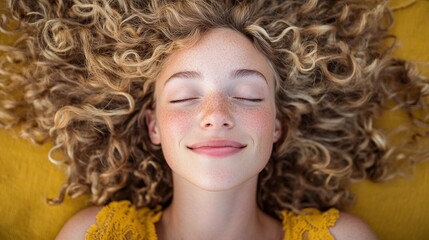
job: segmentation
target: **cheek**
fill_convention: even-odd
[[[274,112],[269,109],[263,109],[257,110],[250,111],[244,114],[243,113],[242,122],[243,126],[247,126],[250,131],[255,134],[255,137],[261,138],[261,141],[272,141],[273,137],[275,117]]]
[[[175,166],[177,161],[173,161],[178,157],[177,149],[180,148],[180,144],[183,138],[189,130],[193,122],[191,113],[190,115],[188,111],[181,111],[164,109],[164,110],[159,111],[158,118],[158,123],[160,134],[162,151],[167,163],[172,169],[176,168]]]
[[[265,167],[269,160],[271,156],[274,142],[275,116],[273,112],[269,109],[259,111],[255,112],[248,115],[243,119],[243,125],[247,127],[247,132],[251,134],[251,138],[253,139],[254,148],[253,149],[253,155],[255,162],[260,168],[260,170]]]
[[[184,133],[188,132],[188,130],[191,126],[193,122],[193,118],[189,111],[165,109],[165,110],[160,111],[158,116],[159,126],[161,134],[161,138],[167,140],[176,136],[183,136]]]
[[[274,112],[269,109],[264,109],[266,110],[259,111],[255,114],[248,116],[243,119],[243,125],[247,127],[248,132],[251,134],[255,145],[254,151],[254,156],[260,163],[262,168],[266,165],[272,153],[273,144],[275,140],[274,136],[275,124],[275,116]]]

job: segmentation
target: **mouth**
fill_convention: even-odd
[[[188,150],[189,149],[195,153],[208,156],[215,157],[224,157],[235,154],[239,152],[244,149],[247,145],[243,144],[242,143],[230,140],[222,140],[218,139],[220,140],[210,140],[196,143],[188,146]]]

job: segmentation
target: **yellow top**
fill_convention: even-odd
[[[89,228],[85,239],[98,240],[116,239],[127,240],[157,240],[155,225],[161,218],[162,211],[154,211],[147,208],[137,209],[128,201],[120,201],[118,202],[113,202],[103,208],[97,215],[96,219],[97,223],[93,225]],[[284,211],[282,215],[284,220],[282,222],[285,235],[284,239],[291,240],[303,239],[314,240],[333,240],[328,228],[334,225],[340,215],[338,209],[331,209],[323,213],[316,209],[305,209],[302,214],[298,215],[292,212]]]

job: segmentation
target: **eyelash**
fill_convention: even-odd
[[[184,98],[186,99],[171,100],[170,103],[178,103],[188,101],[198,99],[196,98]]]
[[[247,101],[254,102],[262,102],[263,100],[264,99],[254,98],[255,99],[251,98],[235,97],[233,97],[234,99]],[[186,99],[171,100],[170,103],[178,103],[194,100],[198,99],[196,98],[184,98]]]
[[[263,100],[264,99],[254,98],[246,98],[238,97],[234,97],[234,99],[241,100],[243,100],[253,102],[262,102]]]

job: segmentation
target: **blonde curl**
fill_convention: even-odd
[[[407,149],[420,138],[427,138],[427,133],[414,131],[409,138],[396,146],[391,145],[386,135],[374,126],[374,122],[385,109],[400,109],[410,116],[410,125],[427,127],[429,115],[415,113],[428,108],[425,102],[429,93],[428,81],[416,71],[413,65],[390,56],[392,45],[386,44],[387,40],[395,38],[386,32],[392,23],[392,15],[385,2],[348,0],[342,1],[262,1],[206,0],[180,1],[102,0],[46,1],[9,0],[10,12],[2,14],[1,31],[20,35],[13,46],[1,46],[3,56],[0,61],[0,124],[5,128],[21,125],[23,135],[35,142],[42,143],[52,139],[54,146],[50,154],[50,161],[67,166],[67,181],[53,203],[61,203],[66,195],[73,197],[89,194],[93,203],[101,205],[114,200],[129,199],[138,207],[167,206],[172,198],[171,171],[165,162],[160,148],[150,143],[144,118],[144,111],[155,107],[154,84],[165,61],[172,52],[196,42],[203,33],[215,28],[231,28],[245,35],[269,59],[276,77],[276,92],[277,114],[284,130],[280,141],[275,144],[270,162],[259,176],[258,203],[265,212],[278,217],[279,212],[286,209],[298,212],[304,207],[316,207],[323,210],[330,207],[345,208],[354,198],[347,188],[351,182],[367,178],[376,181],[392,178],[399,171],[398,162],[415,163],[428,156],[427,150],[412,154]],[[62,159],[55,158],[57,150],[65,154]]]

